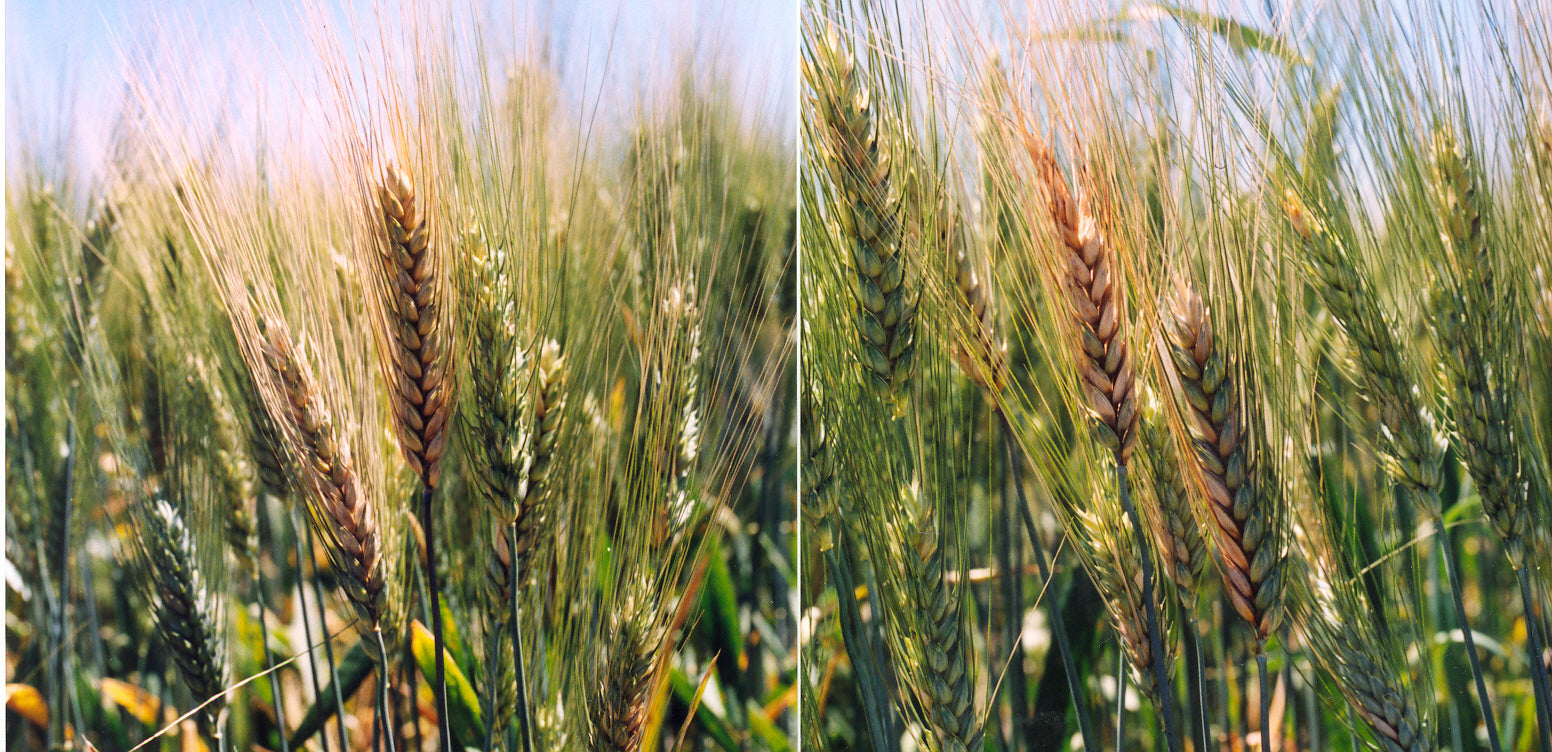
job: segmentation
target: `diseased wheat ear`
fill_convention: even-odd
[[[1135,368],[1126,337],[1127,319],[1124,296],[1120,290],[1119,267],[1092,214],[1075,202],[1048,146],[1031,139],[1025,143],[1045,192],[1048,212],[1060,243],[1060,275],[1078,330],[1078,362],[1084,392],[1100,443],[1118,455],[1121,464],[1126,465],[1135,445],[1139,417]]]
[[[444,284],[438,256],[430,244],[429,228],[411,179],[395,166],[388,166],[378,193],[384,236],[379,260],[386,284],[379,287],[390,295],[385,304],[390,345],[388,370],[398,436],[408,463],[428,488],[437,485],[440,463],[445,448],[446,426],[450,414],[447,375],[448,334],[441,321]]]
[[[1361,373],[1360,385],[1367,397],[1379,407],[1382,425],[1380,441],[1386,471],[1411,493],[1413,500],[1433,520],[1441,514],[1439,494],[1443,481],[1443,448],[1432,414],[1421,406],[1411,378],[1406,372],[1394,330],[1341,239],[1334,237],[1320,217],[1314,215],[1290,192],[1285,198],[1284,211],[1303,244],[1308,263],[1317,281],[1315,288],[1352,343]]]
[[[826,165],[838,197],[837,216],[850,251],[855,278],[856,320],[860,334],[864,367],[875,382],[890,389],[898,406],[903,399],[915,365],[914,334],[917,300],[909,282],[900,244],[900,201],[891,188],[891,159],[879,142],[879,117],[873,106],[872,94],[863,81],[851,53],[842,49],[837,33],[831,28],[818,44],[817,66],[806,69],[806,76],[816,92],[815,105],[825,126]]]
[[[1214,524],[1213,532],[1223,563],[1221,570],[1230,600],[1238,614],[1265,640],[1280,622],[1283,605],[1284,551],[1279,540],[1281,521],[1276,504],[1265,489],[1257,488],[1254,459],[1245,444],[1245,420],[1244,397],[1230,376],[1232,367],[1214,333],[1206,306],[1197,294],[1182,284],[1174,296],[1165,326],[1169,354],[1193,424],[1196,476]]]
[[[301,475],[299,486],[305,491],[312,524],[323,539],[333,562],[342,575],[341,585],[368,629],[391,627],[386,612],[385,584],[378,523],[372,505],[365,498],[347,446],[340,442],[329,413],[320,400],[321,396],[307,363],[296,355],[284,326],[271,320],[264,327],[268,337],[262,345],[263,356],[284,400],[283,413],[275,419],[284,425]]]

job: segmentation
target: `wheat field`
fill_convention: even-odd
[[[1552,10],[1540,0],[1278,2],[697,0],[666,3],[324,0],[291,6],[125,3],[62,9],[32,0],[9,4],[5,220],[6,748],[50,750],[869,750],[873,752],[1552,750]]]

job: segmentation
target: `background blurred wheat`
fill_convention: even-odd
[[[713,37],[645,76],[639,95],[601,107],[602,93],[564,91],[566,60],[504,47],[524,31],[487,26],[483,10],[406,3],[310,33],[312,64],[288,60],[253,81],[261,89],[288,75],[289,98],[256,127],[245,106],[212,107],[203,67],[227,66],[236,79],[256,70],[223,50],[188,49],[182,65],[166,65],[166,51],[129,54],[129,84],[106,162],[85,164],[30,141],[7,164],[7,559],[14,569],[7,609],[7,741],[15,748],[218,748],[789,749],[796,730],[794,467],[795,168],[791,140],[768,124],[780,92],[732,89],[736,67]],[[314,7],[298,14],[314,30],[331,10]]]

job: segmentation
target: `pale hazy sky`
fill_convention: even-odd
[[[6,4],[6,156],[13,159],[20,143],[45,144],[63,138],[84,162],[104,155],[111,125],[123,103],[125,56],[144,58],[147,50],[208,90],[261,100],[272,110],[309,75],[315,58],[306,27],[292,3],[218,0],[91,0],[87,2],[9,0]],[[497,53],[546,49],[558,67],[570,107],[606,124],[633,111],[658,88],[670,92],[682,60],[693,53],[696,72],[723,71],[748,121],[795,147],[798,17],[792,0],[540,0],[533,2],[471,0]],[[321,0],[323,12],[344,26],[348,16],[371,20],[374,0]]]

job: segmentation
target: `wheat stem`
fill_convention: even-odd
[[[438,713],[438,725],[443,749],[453,750],[451,729],[447,707],[443,622],[440,597],[440,587],[433,530],[432,505],[433,486],[427,484],[422,486],[418,508],[423,527],[429,604],[433,635],[435,672],[434,696]]]
[[[1543,658],[1544,642],[1540,619],[1536,613],[1534,596],[1527,568],[1522,566],[1515,569],[1521,593],[1527,629],[1529,654],[1533,684],[1537,699],[1538,738],[1543,752],[1552,752],[1552,708],[1547,707],[1552,703],[1552,693],[1549,689],[1546,663]]]
[[[1257,641],[1256,656],[1258,670],[1259,688],[1258,698],[1260,703],[1259,716],[1260,732],[1260,750],[1269,750],[1271,746],[1270,723],[1270,695],[1268,689],[1268,680],[1267,657],[1265,647],[1266,640],[1262,639]]]
[[[1502,752],[1495,715],[1480,664],[1474,636],[1464,604],[1457,563],[1455,559],[1453,543],[1447,527],[1439,516],[1433,520],[1436,535],[1440,540],[1441,552],[1445,561],[1452,599],[1473,675],[1483,720],[1488,732],[1489,745],[1491,752]]]
[[[866,627],[856,600],[856,586],[843,549],[849,538],[843,529],[834,538],[834,546],[824,553],[826,561],[836,585],[843,638],[858,676],[859,689],[863,695],[863,711],[875,749],[886,752],[898,749],[898,745],[889,693]]]
[[[1116,752],[1124,752],[1126,701],[1128,675],[1127,666],[1127,656],[1125,650],[1118,645],[1117,654],[1117,667],[1116,674],[1117,696],[1116,719],[1115,726]]]
[[[1052,631],[1061,659],[1085,751],[1100,749],[1089,721],[1081,677],[1075,663],[1058,600],[1052,597],[1047,604]],[[1043,587],[1048,587],[1053,580],[1041,540],[1025,496],[1022,477],[1022,458],[1009,420],[1005,413],[998,411],[1003,431],[1003,437],[1025,530],[1031,542],[1032,552]]]

